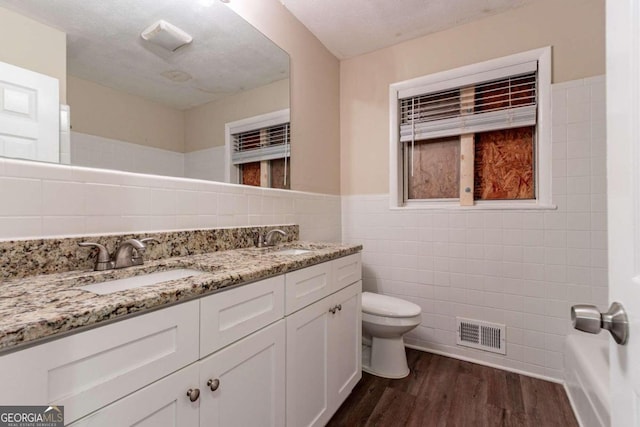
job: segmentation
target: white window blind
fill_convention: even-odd
[[[251,130],[232,134],[232,162],[234,165],[259,161],[286,158],[290,157],[290,130],[289,123],[284,123],[259,129]]]
[[[400,142],[407,142],[495,130],[535,125],[537,116],[537,61],[518,66],[517,74],[486,80],[479,80],[469,84],[470,77],[465,78],[465,86],[453,87],[400,98],[398,104],[399,108]],[[503,73],[509,70],[501,69]],[[486,76],[476,76],[481,79]]]

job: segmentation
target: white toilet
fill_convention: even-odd
[[[393,297],[367,292],[362,292],[362,321],[364,336],[370,335],[371,339],[371,348],[363,347],[363,370],[374,375],[394,379],[406,377],[409,373],[403,339],[403,335],[418,326],[421,322],[421,307],[413,303]]]

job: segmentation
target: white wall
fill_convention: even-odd
[[[305,240],[341,241],[340,196],[267,189],[180,178],[164,177],[5,159],[0,160],[0,240],[10,239],[125,232],[161,231],[197,228],[295,223],[300,225],[300,238]]]
[[[411,300],[423,308],[423,323],[408,336],[407,343],[418,346],[555,379],[563,379],[564,336],[570,331],[569,308],[574,303],[593,303],[606,310],[607,300],[605,97],[603,76],[553,85],[553,201],[558,207],[558,211],[389,211],[389,194],[343,196],[343,241],[363,243],[364,288]],[[507,324],[507,356],[455,346],[455,316]]]

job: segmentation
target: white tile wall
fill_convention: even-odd
[[[295,223],[300,225],[300,237],[305,240],[328,241],[341,241],[341,202],[338,196],[279,190],[266,189],[182,178],[173,178],[6,159],[0,159],[0,240],[10,239],[87,234],[93,233],[158,231],[197,228]]]
[[[563,379],[564,336],[570,331],[569,308],[574,303],[592,303],[605,310],[607,304],[607,265],[604,76],[553,85],[553,201],[559,208],[555,211],[407,211],[389,210],[389,195],[344,196],[342,202],[342,228],[344,242],[363,242],[363,273],[365,289],[397,296],[419,304],[423,309],[423,323],[406,337],[408,343],[422,347],[555,379]],[[507,355],[503,356],[455,345],[455,316],[507,324]]]
[[[187,153],[184,156],[184,172],[186,177],[200,179],[204,179],[216,181],[225,181],[225,145]]]
[[[181,177],[185,177],[185,155],[182,153],[150,147],[102,137],[71,131],[71,165],[120,170],[124,171]]]
[[[70,160],[72,165],[118,170],[122,171],[209,180],[221,182],[225,181],[225,147],[221,146],[185,153],[175,152],[77,132],[71,132]]]

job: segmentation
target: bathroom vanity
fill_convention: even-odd
[[[21,285],[35,288],[34,294],[15,301],[17,306],[48,292],[48,303],[41,303],[40,312],[3,319],[0,325],[0,341],[4,353],[0,357],[0,400],[6,405],[64,405],[66,423],[76,426],[146,425],[150,426],[325,425],[361,377],[361,247],[355,245],[307,244],[296,243],[265,250],[254,248],[231,250],[155,261],[116,273],[67,272],[9,281],[9,293]],[[203,271],[195,276],[104,295],[76,289],[80,285],[120,276],[166,270],[179,266]],[[22,331],[13,337],[11,331]]]

